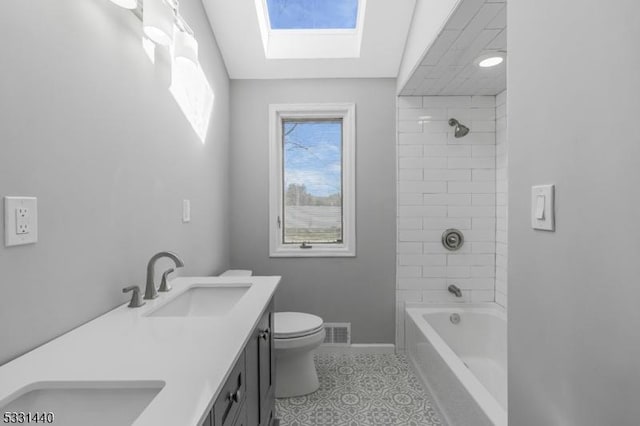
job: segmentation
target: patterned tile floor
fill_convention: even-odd
[[[413,426],[436,426],[444,425],[441,415],[431,402],[432,398],[427,394],[420,381],[413,373],[407,363],[406,356],[390,354],[316,354],[315,358],[320,384],[319,390],[306,396],[276,400],[276,410],[281,426],[311,426],[320,425],[343,426],[379,426],[390,425]]]

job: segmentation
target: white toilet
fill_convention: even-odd
[[[276,312],[274,323],[274,340],[276,359],[276,398],[285,398],[305,395],[315,391],[320,388],[313,356],[314,350],[324,341],[325,332],[322,318],[311,314],[295,312]]]
[[[324,341],[325,332],[322,318],[311,314],[295,312],[276,312],[274,320],[274,341],[276,360],[276,381],[275,390],[277,398],[285,398],[305,395],[315,391],[320,388],[313,356],[314,350]],[[219,276],[252,276],[252,270],[228,270]]]

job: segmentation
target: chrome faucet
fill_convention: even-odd
[[[147,268],[146,285],[144,299],[154,299],[158,297],[157,289],[154,282],[154,278],[155,264],[157,260],[164,257],[168,257],[174,261],[176,268],[179,268],[184,266],[183,262],[175,253],[171,252],[160,252],[151,257],[148,263]]]
[[[448,291],[455,295],[457,297],[462,297],[462,293],[459,287],[458,287],[454,284],[452,284],[448,286]]]

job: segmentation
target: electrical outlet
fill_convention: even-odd
[[[16,228],[15,230],[16,234],[28,234],[30,231],[29,221],[30,219],[29,213],[29,209],[25,207],[20,207],[16,209]]]
[[[4,197],[4,215],[5,245],[10,246],[29,244],[37,242],[38,237],[37,232],[37,199],[34,197],[7,197]]]

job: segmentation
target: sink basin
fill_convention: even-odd
[[[53,423],[68,426],[120,426],[131,425],[166,384],[162,381],[115,381],[113,382],[43,382],[33,383],[21,389],[8,400],[0,402],[0,412],[53,413],[54,417]]]
[[[229,312],[247,291],[250,287],[250,283],[241,285],[227,286],[193,286],[173,300],[149,313],[148,316],[157,317],[211,317],[224,315]]]

